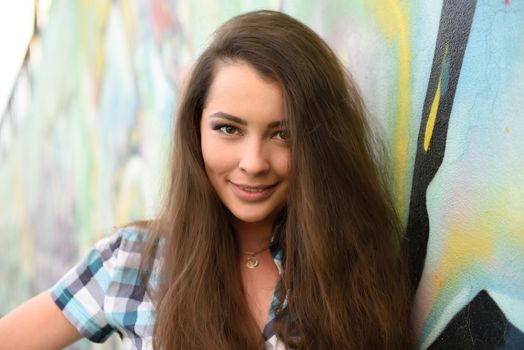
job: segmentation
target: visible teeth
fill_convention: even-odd
[[[249,188],[243,187],[242,189],[247,192],[262,192],[266,189],[263,189]]]

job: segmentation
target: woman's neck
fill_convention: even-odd
[[[273,220],[254,223],[248,223],[236,220],[235,220],[233,224],[237,238],[239,248],[241,252],[255,252],[269,247],[271,241],[273,228]]]

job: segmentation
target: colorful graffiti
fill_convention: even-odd
[[[513,46],[524,33],[514,31],[522,16],[522,6],[514,3],[489,3],[482,1],[444,1],[432,68],[422,115],[413,181],[408,232],[411,243],[412,263],[412,279],[417,288],[415,322],[419,336],[419,346],[439,349],[458,348],[521,348],[524,344],[523,321],[524,293],[518,289],[522,287],[524,267],[522,214],[518,213],[524,202],[524,189],[518,182],[518,173],[524,163],[517,154],[524,144],[519,137],[522,122],[518,120],[517,106],[522,106],[524,100],[511,92],[522,88],[516,77],[522,75],[523,69],[517,58],[523,51],[522,45]],[[427,150],[425,140],[434,122],[433,134]],[[507,100],[508,94],[516,100]]]
[[[504,0],[378,1],[292,0],[216,2],[203,0],[184,2],[155,0],[85,1],[53,0],[47,21],[36,21],[35,33],[6,110],[0,113],[0,237],[4,243],[0,251],[0,277],[10,288],[0,288],[0,315],[26,298],[51,286],[98,238],[111,231],[113,226],[153,215],[162,192],[163,169],[180,86],[213,29],[231,16],[261,7],[285,11],[308,24],[329,42],[352,73],[361,90],[377,132],[382,134],[390,153],[391,187],[409,239],[411,281],[416,292],[413,319],[418,348],[444,349],[463,348],[515,349],[524,347],[524,183],[521,176],[524,166],[524,121],[521,116],[524,105],[524,25],[524,2]],[[114,341],[105,348],[119,348]]]

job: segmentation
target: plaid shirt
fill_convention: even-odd
[[[98,242],[82,261],[67,273],[51,290],[54,301],[63,312],[67,319],[77,328],[81,335],[94,342],[102,343],[115,331],[120,335],[125,349],[152,349],[152,335],[154,320],[154,307],[148,295],[141,284],[139,269],[141,248],[146,232],[135,227],[121,228],[110,236]],[[270,308],[270,313],[263,332],[266,348],[271,350],[284,349],[283,343],[278,341],[273,329],[273,308]],[[160,276],[160,259],[156,256],[150,280],[150,287],[154,288]],[[275,262],[281,274],[281,250],[272,250]]]

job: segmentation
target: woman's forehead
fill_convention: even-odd
[[[235,63],[223,64],[218,67],[211,84],[204,108],[206,111],[205,115],[210,115],[218,113],[222,113],[239,118],[248,120],[253,117],[262,118],[268,123],[285,119],[283,92],[279,83],[262,78],[256,69],[247,63],[243,62],[233,62]]]

